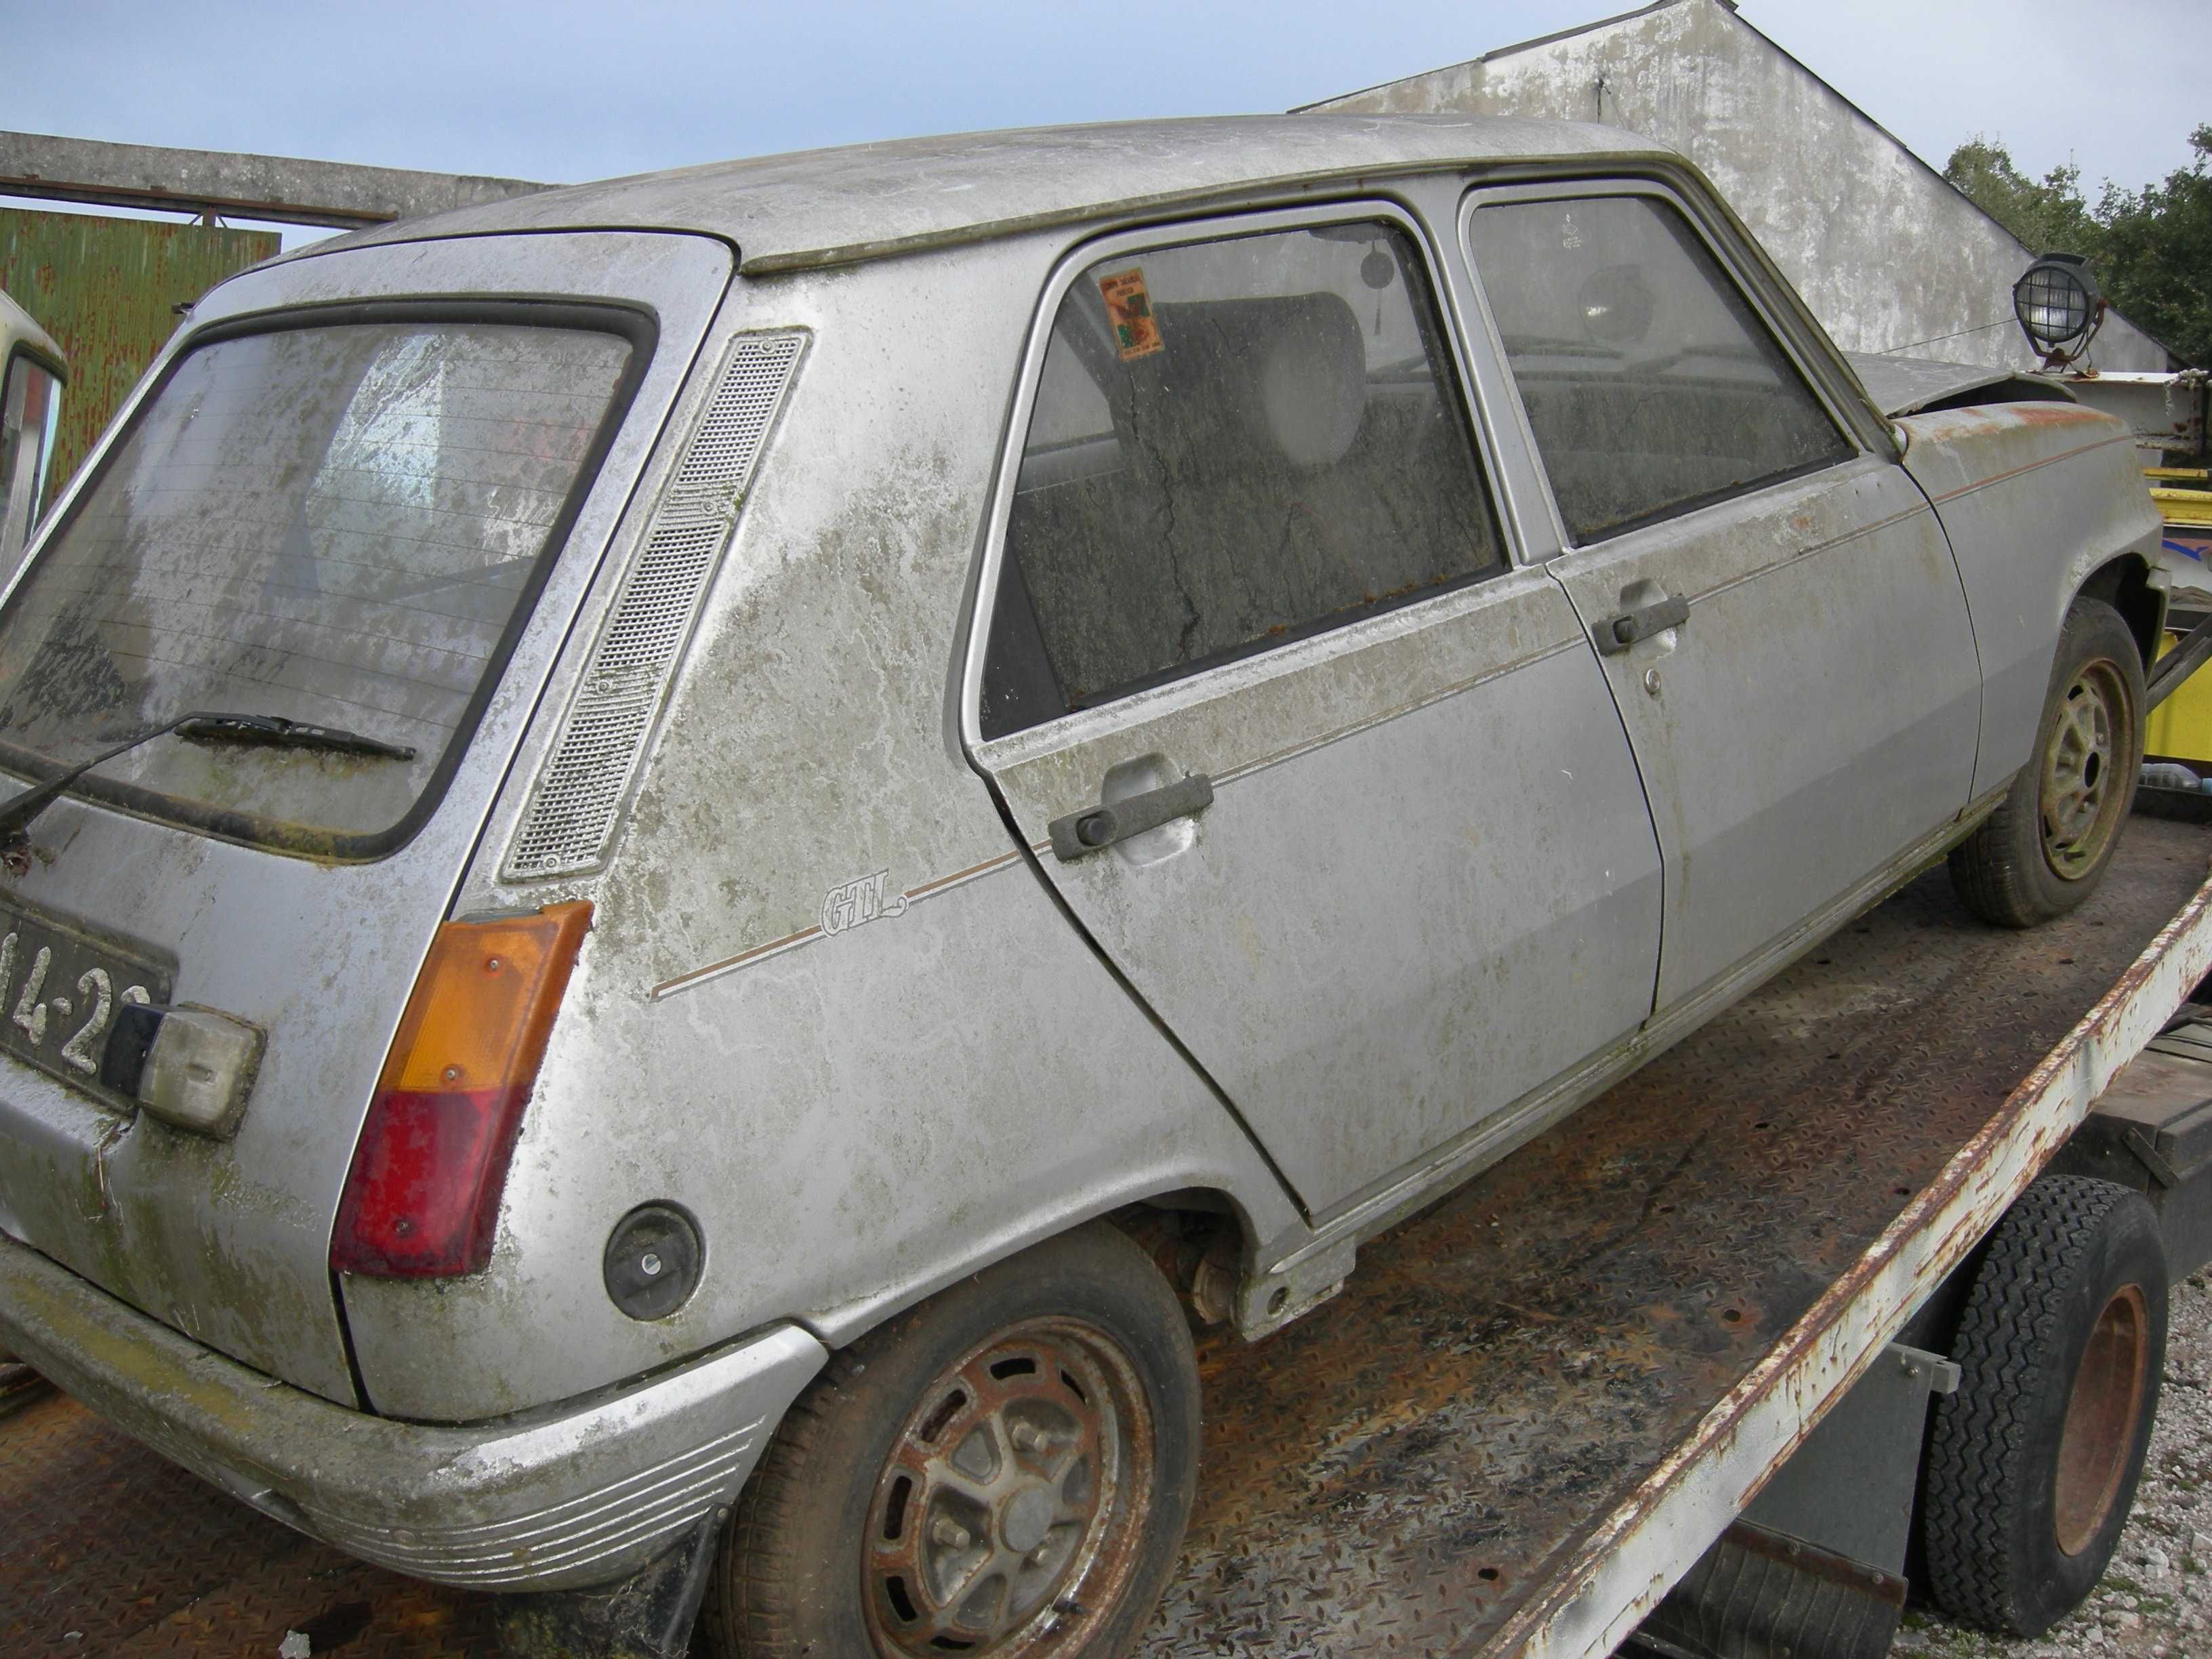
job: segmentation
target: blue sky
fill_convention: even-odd
[[[1281,108],[1448,63],[1626,9],[1598,0],[1396,0],[1103,5],[953,0],[950,3],[620,4],[552,0],[529,7],[400,0],[384,4],[240,3],[239,0],[0,0],[6,64],[0,128],[568,181],[729,156],[915,133],[1050,122]],[[2186,161],[2188,130],[2212,118],[2212,82],[2203,69],[2204,0],[1743,0],[1742,13],[1939,167],[1954,144],[1978,132],[2003,138],[2033,172],[2073,159],[2092,188],[2106,175],[2137,185]]]

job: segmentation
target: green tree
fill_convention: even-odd
[[[2169,174],[2164,182],[2132,192],[2107,183],[2094,211],[2103,240],[2094,255],[2103,289],[2115,307],[2191,365],[2212,366],[2212,123],[2198,126],[2191,135],[2194,162]]]
[[[2080,189],[2078,167],[2069,165],[2055,167],[2039,182],[2021,173],[2004,146],[1978,135],[1953,151],[1943,176],[2035,253],[2055,252],[2093,253],[2100,231]]]
[[[2003,145],[1978,135],[1953,152],[1943,175],[2036,253],[2062,250],[2090,257],[2106,295],[2118,309],[2191,365],[2212,364],[2212,123],[2192,132],[2193,161],[2163,180],[2132,191],[2107,180],[2094,206],[2083,198],[2077,167],[2057,167],[2039,181],[2021,173]]]

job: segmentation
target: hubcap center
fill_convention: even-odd
[[[1024,1554],[1036,1548],[1046,1538],[1058,1508],[1050,1492],[1042,1486],[1029,1486],[1014,1496],[1006,1507],[1000,1524],[1001,1535],[1008,1549]]]

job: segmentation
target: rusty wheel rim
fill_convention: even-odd
[[[2100,1315],[2074,1380],[2060,1439],[2054,1495],[2054,1516],[2059,1547],[2068,1556],[2078,1555],[2092,1543],[2106,1525],[2124,1480],[2137,1432],[2149,1352],[2149,1324],[2144,1292],[2130,1285],[2116,1292]]]
[[[2117,834],[2126,798],[2124,738],[2130,727],[2131,696],[2118,666],[2107,659],[2085,665],[2067,689],[2045,746],[2039,804],[2043,848],[2048,866],[2063,880],[2081,880],[2093,872]]]
[[[1120,1602],[1149,1520],[1155,1436],[1135,1369],[1112,1338],[1081,1321],[1039,1318],[1003,1329],[939,1375],[902,1426],[877,1483],[861,1562],[867,1622],[878,1651],[890,1659],[939,1659],[946,1653],[1043,1659],[1079,1648]]]

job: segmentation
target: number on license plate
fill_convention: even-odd
[[[50,997],[46,993],[54,956],[52,945],[40,944],[33,951],[24,944],[21,929],[12,928],[0,937],[0,1007],[6,1006],[20,969],[23,976],[9,1021],[23,1036],[10,1046],[39,1053],[58,1042],[59,1062],[87,1079],[97,1077],[102,1042],[118,1002],[146,1004],[153,999],[143,983],[128,983],[118,992],[109,969],[94,964],[76,976],[74,996],[64,990]]]

